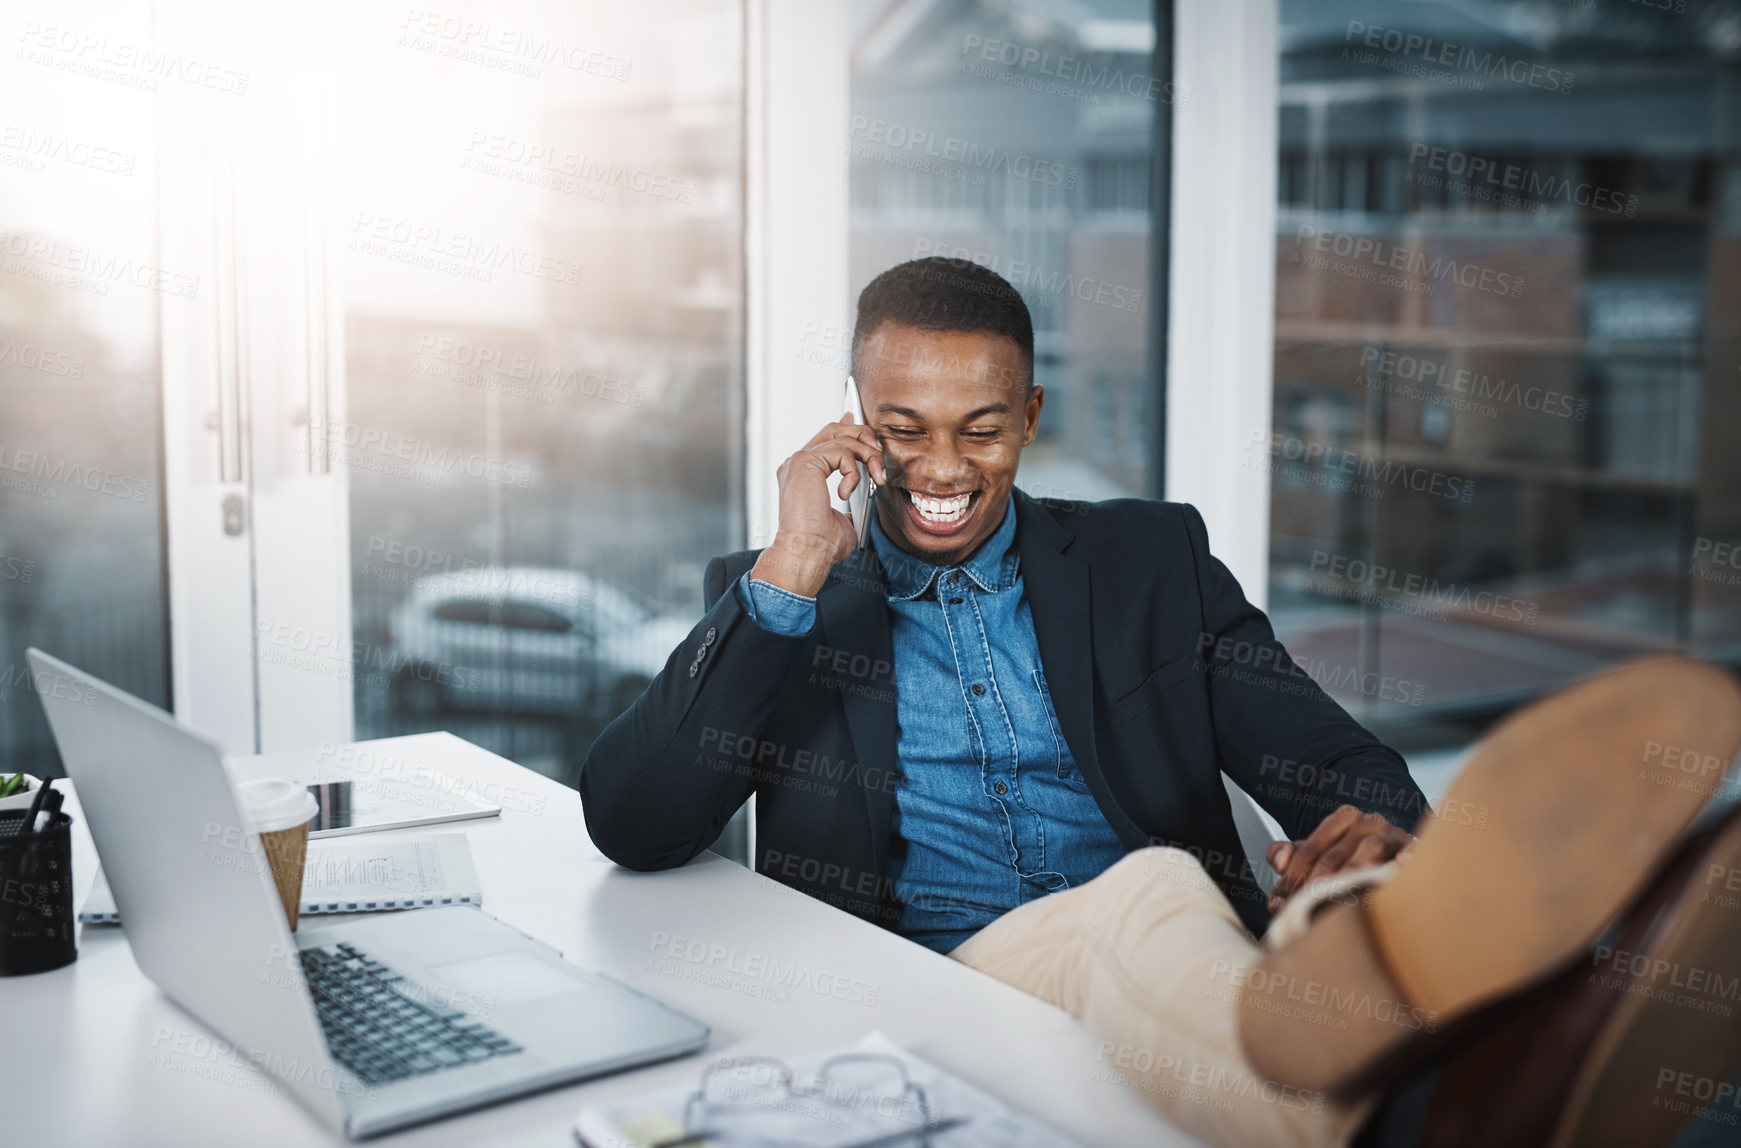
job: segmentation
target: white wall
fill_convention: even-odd
[[[801,351],[819,346],[823,330],[849,331],[852,304],[848,297],[848,161],[845,152],[849,110],[849,43],[846,4],[798,0],[751,0],[748,5],[746,118],[747,418],[746,488],[749,546],[766,546],[777,523],[776,467],[824,423],[839,417],[844,374],[831,356],[800,357]]]

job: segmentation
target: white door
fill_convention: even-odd
[[[162,402],[170,615],[176,712],[237,753],[349,739],[353,649],[349,628],[346,473],[332,464],[326,431],[342,422],[345,403],[341,327],[333,273],[338,170],[331,157],[337,98],[330,2],[301,5],[295,21],[253,6],[202,0],[169,0],[154,6],[150,28],[157,135],[158,234],[163,261],[196,285],[161,312]]]

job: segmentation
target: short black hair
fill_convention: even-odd
[[[931,256],[898,264],[875,277],[860,293],[852,343],[852,355],[856,369],[861,345],[886,321],[933,331],[985,332],[1011,339],[1021,352],[1028,368],[1027,386],[1033,386],[1034,336],[1030,312],[1019,292],[996,271],[967,259]]]

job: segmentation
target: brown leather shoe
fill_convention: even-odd
[[[1544,982],[1590,949],[1603,929],[1640,893],[1701,808],[1721,774],[1703,769],[1712,760],[1726,767],[1741,746],[1741,688],[1723,671],[1687,659],[1660,659],[1630,664],[1571,687],[1513,714],[1484,738],[1393,878],[1354,905],[1331,905],[1297,943],[1264,957],[1241,988],[1241,1043],[1256,1069],[1280,1083],[1343,1095],[1361,1095],[1394,1079],[1452,1039],[1482,1007]]]
[[[1741,1055],[1741,813],[1737,808],[1716,827],[1686,842],[1624,919],[1590,953],[1542,989],[1496,1006],[1497,1022],[1446,1059],[1418,1148],[1452,1148],[1468,1144],[1507,1148],[1586,1148],[1663,1145],[1701,1125],[1717,1143],[1741,1142],[1741,1096],[1735,1086]]]

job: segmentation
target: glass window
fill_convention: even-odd
[[[350,474],[357,737],[446,728],[514,760],[569,782],[596,733],[640,692],[700,614],[705,560],[743,545],[742,10],[727,0],[656,0],[630,5],[529,0],[507,6],[466,2],[428,14],[378,2],[342,6],[342,74],[347,200],[344,276],[349,412],[315,442]]]
[[[110,44],[151,45],[150,6],[142,2],[89,3],[60,21],[8,21],[9,56],[0,79],[0,269],[0,773],[61,774],[55,751],[24,650],[33,644],[162,707],[170,705],[165,595],[158,333],[160,309],[206,306],[208,287],[191,268],[162,265],[157,243],[154,153],[156,101],[133,75],[83,65],[79,33],[101,33]]]
[[[994,269],[1020,290],[1033,315],[1037,379],[1047,390],[1037,441],[1024,454],[1017,484],[1038,496],[1093,499],[1152,493],[1158,406],[1150,360],[1150,173],[1155,117],[1187,99],[1153,73],[1154,7],[1150,0],[1108,0],[1043,6],[989,4],[911,5],[881,0],[852,0],[853,60],[849,138],[851,193],[850,271],[852,299],[875,275],[900,262],[933,254],[970,259]]]
[[[1733,661],[1741,651],[1741,383],[1736,285],[1741,282],[1741,72],[1732,17],[1698,5],[1568,4],[1553,0],[1372,6],[1357,20],[1341,5],[1282,0],[1274,433],[1264,449],[1272,472],[1271,613],[1288,648],[1341,701],[1403,747],[1461,744],[1486,719],[1576,676],[1630,656],[1676,649]]]

